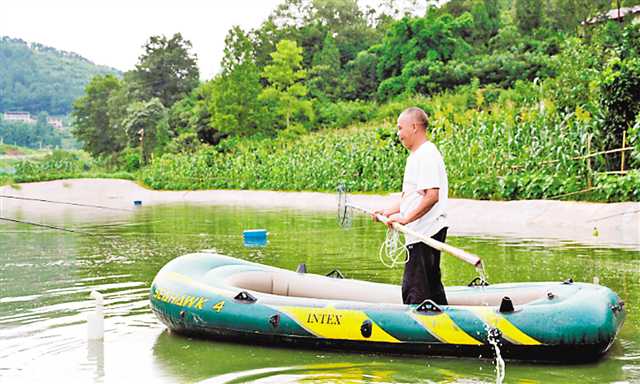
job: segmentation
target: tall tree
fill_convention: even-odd
[[[130,105],[124,123],[130,147],[136,147],[140,146],[142,153],[142,158],[144,165],[150,161],[152,153],[167,142],[168,138],[167,133],[167,114],[165,108],[157,97],[145,102],[135,102]]]
[[[189,96],[182,99],[174,104],[171,108],[169,112],[168,122],[170,135],[175,139],[180,136],[187,137],[196,136],[198,142],[207,143],[215,146],[224,135],[211,126],[211,117],[210,107],[213,88],[212,83],[215,81],[210,81],[202,84],[193,90]]]
[[[236,26],[229,31],[225,40],[224,56],[221,63],[223,72],[207,84],[210,89],[208,100],[208,110],[210,114],[210,125],[212,130],[221,134],[211,136],[214,138],[222,135],[233,134],[247,135],[255,133],[259,129],[262,118],[258,98],[262,89],[260,81],[260,72],[255,62],[254,47],[250,38],[242,29]]]
[[[302,121],[314,120],[313,111],[310,101],[302,99],[307,95],[308,90],[301,81],[305,79],[307,73],[301,68],[302,58],[302,50],[295,42],[288,40],[283,40],[277,44],[276,51],[272,53],[272,64],[265,67],[262,74],[267,80],[270,85],[261,92],[260,99],[266,103],[272,108],[271,112],[277,117],[281,117],[285,120],[283,128],[288,129],[292,128],[299,129]],[[273,123],[277,123],[279,119],[275,119]]]
[[[223,58],[221,62],[221,65],[224,75],[228,74],[233,71],[236,67],[248,62],[254,62],[254,52],[253,43],[248,34],[243,31],[237,24],[230,29],[225,38],[225,45]]]
[[[474,32],[474,37],[476,41],[487,42],[489,39],[497,34],[500,28],[500,8],[498,0],[483,0],[481,1],[477,1],[473,4],[471,12],[474,20],[473,26]]]
[[[538,28],[542,25],[542,19],[543,15],[542,10],[542,0],[515,0],[515,20],[519,30],[523,33],[529,33]]]
[[[439,15],[432,10],[425,17],[415,18],[406,17],[394,23],[383,40],[379,49],[378,76],[381,80],[400,75],[407,64],[413,61],[425,60],[446,62],[470,48],[460,36],[459,30],[469,29],[473,22],[470,15],[466,13],[455,19],[450,14]]]
[[[190,53],[191,45],[190,41],[183,39],[180,33],[176,33],[170,40],[163,36],[152,36],[144,46],[144,52],[140,57],[137,65],[131,76],[133,95],[142,100],[149,100],[157,96],[165,107],[169,107],[185,96],[199,84],[199,74],[196,62],[196,55]]]
[[[296,41],[298,45],[303,48],[303,62],[305,66],[310,66],[316,53],[322,49],[325,36],[330,33],[334,38],[340,54],[340,60],[342,65],[355,58],[358,52],[366,49],[383,35],[372,26],[368,24],[367,17],[359,7],[357,0],[285,0],[274,11],[267,20],[255,33],[257,45],[256,61],[259,66],[266,64],[270,61],[269,53],[273,52],[278,41],[285,39]]]
[[[216,130],[224,133],[244,135],[254,134],[260,127],[262,119],[258,98],[262,89],[260,82],[260,71],[253,62],[249,61],[239,65],[226,75],[221,75],[212,80],[212,91],[209,100],[209,111],[211,115],[210,124]]]
[[[363,100],[368,100],[373,98],[379,85],[379,81],[376,70],[378,57],[369,50],[360,52],[356,58],[348,63],[345,67],[343,97],[350,100],[362,99]]]
[[[546,15],[551,27],[558,30],[569,31],[575,31],[581,22],[604,12],[608,10],[610,6],[615,5],[609,0],[547,0]]]
[[[341,72],[340,53],[332,36],[328,33],[324,40],[322,50],[316,53],[313,59],[313,65],[309,82],[310,93],[313,97],[335,99],[341,94],[341,86],[340,82]]]
[[[360,8],[356,0],[313,0],[313,10],[309,19],[327,27],[326,34],[320,35],[325,37],[327,32],[331,34],[340,53],[340,62],[344,65],[349,61],[354,59],[359,52],[366,49],[374,43],[377,39],[382,37],[373,29],[367,23],[366,17]]]
[[[82,141],[84,150],[94,155],[101,155],[114,153],[120,151],[124,146],[126,141],[124,131],[115,129],[113,121],[117,118],[110,113],[110,97],[122,87],[122,82],[112,75],[94,77],[85,89],[85,94],[74,102],[72,111],[73,123],[72,133],[78,140]]]
[[[634,57],[622,60],[615,58],[610,61],[603,72],[603,77],[600,84],[601,90],[601,105],[604,117],[604,122],[607,132],[607,144],[609,148],[621,147],[623,132],[629,128],[635,122],[636,118],[640,113],[640,58]]]

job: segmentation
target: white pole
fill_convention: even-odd
[[[416,232],[401,224],[394,222],[393,224],[393,228],[399,231],[419,239],[426,244],[436,249],[450,254],[476,267],[482,266],[482,261],[478,256],[434,239],[423,235]],[[347,206],[375,216],[381,222],[385,224],[390,220],[387,217],[379,214],[375,214],[372,210],[348,203],[345,205]]]
[[[93,290],[89,296],[97,301],[95,303],[96,307],[94,312],[87,314],[88,331],[87,335],[89,340],[99,340],[103,339],[104,335],[104,324],[103,301],[103,296],[99,291]]]

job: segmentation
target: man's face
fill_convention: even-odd
[[[408,149],[410,149],[412,144],[415,131],[414,126],[406,117],[401,116],[398,120],[397,125],[397,129],[398,127],[397,133],[398,137],[403,145]]]

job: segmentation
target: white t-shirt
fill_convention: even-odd
[[[406,225],[411,229],[426,236],[431,237],[448,225],[446,212],[448,203],[448,180],[444,163],[442,156],[436,146],[428,140],[420,146],[416,151],[411,153],[407,159],[404,173],[400,211],[401,215],[405,216],[419,205],[420,201],[424,195],[426,189],[439,188],[439,200],[425,215]],[[405,240],[407,245],[421,241],[409,235],[405,235]]]

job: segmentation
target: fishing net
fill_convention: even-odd
[[[391,228],[387,228],[386,236],[379,249],[379,258],[382,264],[389,268],[399,265],[407,263],[409,259],[408,251],[405,246],[399,231]],[[358,210],[368,214],[372,214],[372,212],[362,208],[352,205],[349,201],[345,186],[341,184],[337,189],[337,203],[338,207],[337,218],[338,224],[343,228],[350,228],[352,224],[354,210]]]
[[[353,214],[353,208],[349,204],[345,186],[342,184],[340,184],[337,189],[337,204],[338,208],[337,215],[337,221],[339,226],[343,228],[350,228],[352,224]]]

